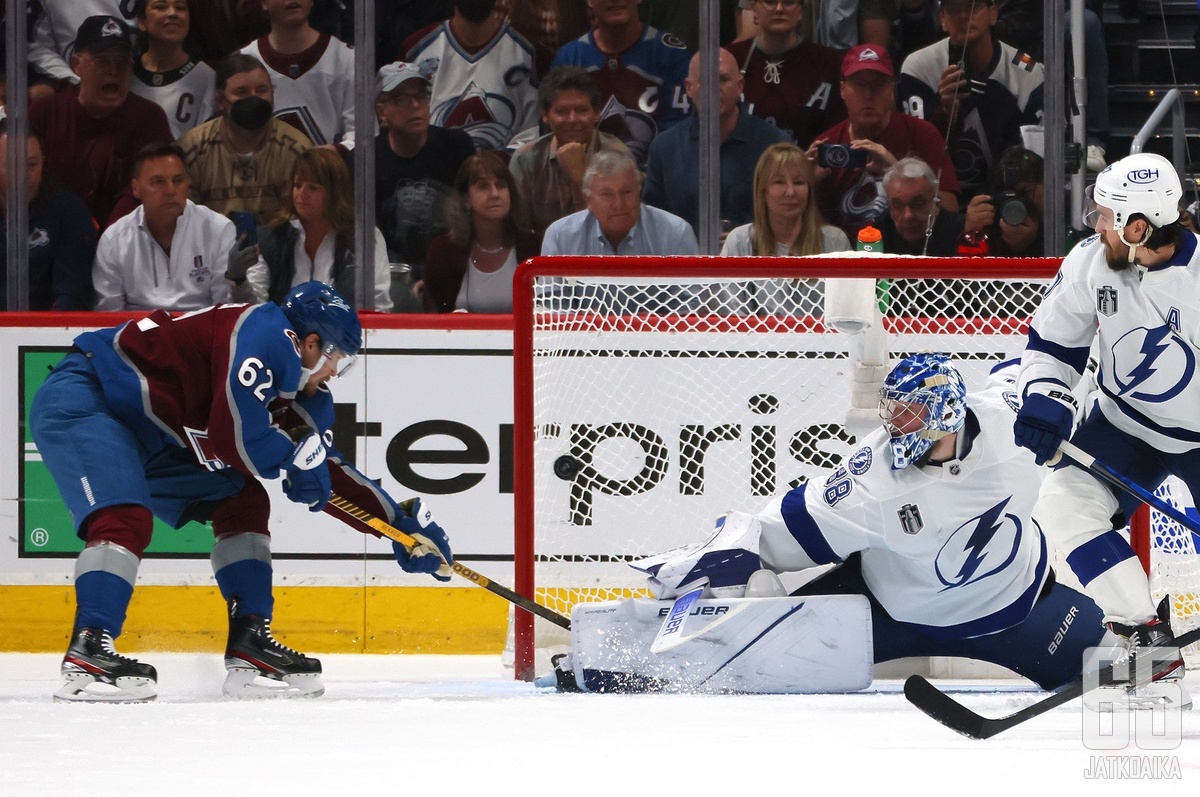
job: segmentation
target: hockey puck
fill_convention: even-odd
[[[573,480],[582,469],[583,465],[580,461],[569,455],[562,455],[555,460],[553,468],[556,476],[562,480],[567,481]]]

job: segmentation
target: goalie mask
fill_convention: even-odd
[[[892,467],[898,470],[920,461],[930,450],[936,441],[963,428],[966,414],[966,388],[961,376],[944,353],[915,354],[900,361],[888,374],[880,391],[880,415],[891,435]]]

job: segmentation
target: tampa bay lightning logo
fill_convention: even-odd
[[[946,590],[967,585],[1003,571],[1015,558],[1023,537],[1023,524],[1017,516],[1006,511],[1010,496],[978,516],[968,521],[953,532],[939,551],[935,561],[935,573]]]
[[[868,447],[862,447],[852,454],[848,462],[848,466],[849,472],[855,475],[861,475],[867,472],[872,465],[873,455],[872,450]]]
[[[1196,364],[1195,352],[1171,331],[1170,327],[1164,325],[1151,329],[1139,327],[1127,332],[1112,345],[1113,379],[1120,396],[1135,400],[1149,402],[1165,402],[1177,396],[1194,379]]]

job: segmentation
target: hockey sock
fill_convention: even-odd
[[[235,616],[259,615],[270,619],[273,611],[272,580],[272,568],[270,560],[269,537],[261,534],[246,533],[226,536],[217,540],[212,553],[212,561],[215,577],[223,597],[228,601],[235,601]]]
[[[139,562],[135,555],[121,546],[113,543],[103,543],[83,549],[77,560],[75,578],[76,608],[75,628],[101,628],[110,633],[114,639],[120,635],[132,595]]]

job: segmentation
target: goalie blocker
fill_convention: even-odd
[[[596,692],[670,692],[791,694],[859,691],[869,686],[873,678],[871,612],[866,597],[851,595],[800,597],[703,598],[693,603],[684,618],[681,642],[656,654],[651,647],[676,603],[669,601],[634,599],[577,605],[572,614],[572,653],[555,661],[560,688]]]

